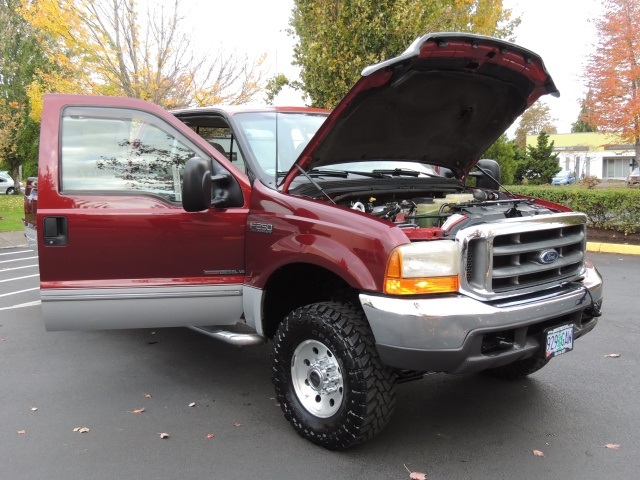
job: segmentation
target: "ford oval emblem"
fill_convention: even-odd
[[[539,254],[538,258],[541,263],[546,264],[550,264],[557,260],[559,256],[558,252],[552,249],[553,250],[545,250],[539,253]]]

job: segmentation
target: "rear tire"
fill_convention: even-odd
[[[14,192],[15,191],[13,187],[11,187],[7,189],[6,192],[7,195],[12,195]]]
[[[376,350],[372,332],[361,311],[351,305],[331,302],[315,304],[299,308],[288,315],[280,325],[273,340],[272,376],[278,401],[287,419],[301,436],[316,444],[332,450],[340,450],[363,442],[380,432],[391,417],[395,403],[395,375],[392,370],[382,364]]]
[[[485,370],[484,373],[495,378],[506,380],[512,380],[525,377],[539,370],[548,364],[549,360],[541,358],[533,357],[518,361],[502,366]]]

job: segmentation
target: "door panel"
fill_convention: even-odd
[[[241,316],[241,287],[244,277],[244,236],[247,212],[248,182],[233,172],[245,198],[245,205],[235,208],[212,208],[205,212],[187,213],[181,207],[181,178],[185,161],[194,156],[210,157],[208,150],[200,144],[201,140],[173,116],[150,104],[136,100],[102,97],[48,96],[45,100],[41,141],[38,218],[41,283],[44,318],[48,329],[85,329],[224,324],[235,323]],[[218,159],[216,168],[227,170],[224,159]]]

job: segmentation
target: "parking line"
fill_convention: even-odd
[[[6,260],[0,261],[0,263],[5,263],[16,262],[30,259],[34,259],[38,258],[37,256],[34,256],[30,257],[23,257],[25,258]]]
[[[4,272],[22,269],[29,268],[38,267],[38,265],[36,263],[35,265],[31,265],[16,267],[10,268],[0,269],[0,272]]]
[[[31,250],[23,250],[25,251],[20,251],[4,253],[0,253],[0,256],[10,255],[14,255],[24,253],[33,253],[33,251]]]
[[[19,280],[28,278],[37,277],[40,275],[38,274],[32,274],[34,275],[29,275],[25,276],[12,278],[3,280],[0,280],[0,283]]]
[[[0,308],[0,311],[12,309],[22,308],[27,307],[39,305],[42,303],[39,299],[38,301],[36,301],[20,304],[7,307],[4,307]]]
[[[16,295],[18,294],[36,290],[39,290],[39,286],[35,288],[25,289],[23,290],[12,292],[4,294],[0,294],[0,297],[4,297],[12,295]]]

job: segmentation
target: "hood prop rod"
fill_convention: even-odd
[[[329,196],[315,180],[309,175],[307,173],[300,165],[296,164],[295,165],[297,168],[318,190],[320,192],[325,196],[335,205],[337,205],[335,201]]]

